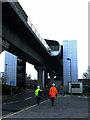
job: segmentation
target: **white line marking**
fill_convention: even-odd
[[[30,98],[26,98],[25,100],[31,99],[33,97],[28,97]]]
[[[2,103],[5,104],[12,104],[18,102],[20,101],[14,101],[14,102]]]

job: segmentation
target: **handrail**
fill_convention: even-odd
[[[51,50],[47,43],[46,42],[41,36],[36,29],[29,18],[28,17],[27,22],[28,24],[36,35],[39,39],[41,43],[45,46],[45,47],[50,53]]]

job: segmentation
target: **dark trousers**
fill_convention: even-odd
[[[37,103],[39,106],[40,101],[40,97],[37,97]]]
[[[51,97],[52,107],[54,104],[54,97]]]

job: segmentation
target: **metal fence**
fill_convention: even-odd
[[[41,43],[45,46],[45,47],[49,52],[51,50],[47,43],[46,42],[41,36],[36,29],[28,17],[27,22],[28,24],[36,35],[39,39]]]

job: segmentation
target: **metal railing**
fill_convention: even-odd
[[[41,43],[45,46],[45,47],[50,53],[51,50],[47,43],[46,42],[41,36],[36,29],[28,17],[27,22],[28,24],[36,35],[39,39]]]

